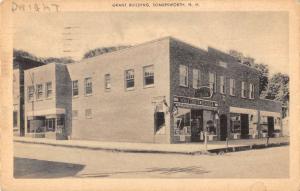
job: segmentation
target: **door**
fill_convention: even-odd
[[[226,140],[227,136],[227,116],[223,114],[223,115],[220,116],[220,140],[222,141]]]
[[[241,138],[245,139],[249,138],[249,119],[248,114],[241,114]]]
[[[203,115],[202,110],[191,110],[191,142],[199,142],[200,140],[200,133],[203,129]]]
[[[269,117],[267,118],[268,122],[268,136],[271,137],[273,136],[274,128],[274,117]]]

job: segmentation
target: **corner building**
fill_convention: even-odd
[[[54,63],[25,71],[25,94],[26,136],[37,135],[59,139],[68,138],[89,140],[164,143],[198,142],[204,140],[204,131],[208,131],[208,141],[231,139],[249,139],[270,136],[281,136],[281,103],[259,98],[259,80],[258,71],[240,63],[233,57],[221,51],[211,48],[203,50],[171,37],[166,37],[121,50],[101,55],[68,65]],[[209,93],[208,89],[212,90],[213,94]],[[35,79],[31,80],[34,72]],[[36,90],[34,94],[32,89]]]

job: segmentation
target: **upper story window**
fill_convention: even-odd
[[[222,94],[226,94],[226,80],[225,76],[220,76],[220,93]]]
[[[36,96],[37,100],[42,99],[43,93],[43,84],[37,84],[37,89]]]
[[[217,85],[216,82],[216,77],[217,79],[216,74],[215,72],[209,72],[209,87],[214,91],[212,92],[216,92]]]
[[[133,89],[135,85],[134,78],[134,70],[132,69],[128,70],[126,70],[125,73],[125,85],[126,89]]]
[[[85,88],[85,95],[91,95],[92,93],[92,78],[90,77],[86,78],[85,78],[84,82]]]
[[[200,70],[196,69],[193,69],[193,88],[196,89],[200,87],[201,85],[201,74]]]
[[[241,97],[246,98],[246,82],[242,81],[241,95]]]
[[[86,109],[85,112],[85,117],[88,118],[92,118],[92,109]]]
[[[144,85],[145,87],[149,86],[153,86],[154,84],[154,67],[152,64],[151,66],[147,66],[143,67],[144,79]]]
[[[235,79],[230,79],[230,94],[231,96],[235,96],[235,88],[236,90],[235,85],[236,87],[235,83]]]
[[[34,97],[34,86],[29,86],[28,89],[28,101],[33,101]]]
[[[111,88],[111,78],[110,74],[105,74],[104,78],[105,82],[105,88],[106,90],[110,90]]]
[[[249,92],[249,97],[250,99],[254,99],[254,86],[251,82],[249,85],[250,89],[249,87],[250,91]]]
[[[73,82],[72,80],[72,96],[78,96],[79,94],[78,80],[74,80]]]
[[[46,85],[46,98],[50,98],[52,95],[52,82],[47,82]]]
[[[182,65],[181,64],[179,69],[180,71],[180,86],[188,87],[188,66]]]

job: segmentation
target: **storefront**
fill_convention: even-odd
[[[278,137],[282,134],[281,127],[282,127],[280,113],[263,111],[260,111],[260,131],[261,137]]]
[[[197,142],[204,141],[204,132],[207,131],[209,141],[217,140],[217,127],[218,123],[217,106],[218,106],[216,102],[202,99],[185,97],[181,96],[174,96],[173,109],[173,118],[174,138],[175,142]]]

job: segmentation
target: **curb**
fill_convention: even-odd
[[[249,150],[256,149],[262,149],[266,148],[275,147],[285,146],[289,145],[289,142],[273,143],[267,144],[269,145],[263,144],[258,144],[238,146],[234,146],[226,148],[211,149],[207,151],[203,150],[195,151],[189,152],[191,151],[170,151],[154,150],[132,149],[126,149],[128,148],[122,149],[117,148],[97,147],[90,146],[76,145],[60,144],[52,143],[40,142],[32,141],[18,140],[14,140],[14,142],[16,142],[28,144],[37,144],[53,146],[71,148],[87,149],[92,150],[99,150],[113,152],[135,153],[142,153],[163,154],[172,154],[193,155],[208,155],[217,154],[221,155],[225,153],[232,152],[236,152]]]

